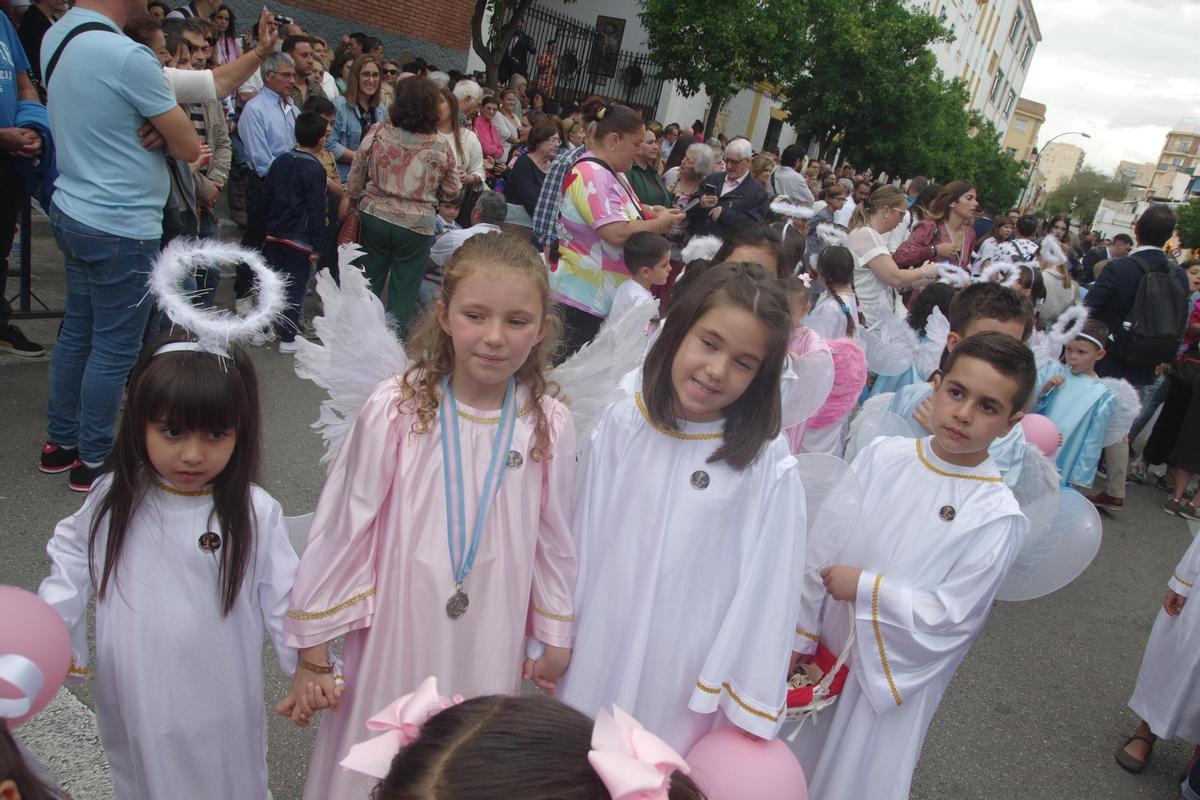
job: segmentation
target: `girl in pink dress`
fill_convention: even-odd
[[[447,264],[441,297],[427,311],[408,340],[409,368],[379,385],[355,419],[321,493],[291,599],[284,639],[302,651],[292,690],[277,710],[304,725],[316,709],[332,707],[320,724],[304,796],[308,800],[367,798],[374,782],[337,766],[351,746],[372,736],[364,723],[379,709],[429,675],[467,697],[519,692],[523,676],[550,693],[569,662],[574,630],[572,602],[577,560],[568,520],[576,453],[574,424],[566,407],[548,394],[545,368],[557,334],[544,263],[530,245],[500,234],[482,234],[466,241]],[[330,642],[342,635],[342,670],[332,657]]]

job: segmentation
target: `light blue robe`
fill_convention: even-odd
[[[1018,483],[1024,461],[1026,442],[1021,424],[1015,424],[1008,433],[994,440],[989,448],[989,454],[998,467],[1005,482],[1010,488]],[[922,439],[931,433],[914,420],[912,415],[923,400],[932,393],[932,384],[919,382],[904,387],[896,392],[888,406],[887,410],[898,415],[908,422],[915,436]]]
[[[1104,446],[1104,439],[1115,402],[1112,392],[1095,376],[1072,374],[1066,365],[1055,363],[1043,367],[1039,372],[1039,389],[1052,377],[1060,375],[1065,378],[1064,383],[1039,400],[1033,411],[1053,421],[1061,434],[1061,443],[1055,457],[1063,485],[1090,487]]]

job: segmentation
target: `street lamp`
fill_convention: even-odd
[[[1088,139],[1092,138],[1089,133],[1083,132],[1065,132],[1057,135],[1046,142],[1042,147],[1038,149],[1033,163],[1030,170],[1029,177],[1024,192],[1028,192],[1031,184],[1035,183],[1036,179],[1036,170],[1042,153],[1047,146],[1058,138],[1069,135],[1078,135]]]

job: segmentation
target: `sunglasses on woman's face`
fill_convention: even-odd
[[[386,76],[398,76],[400,70],[396,69],[392,69],[384,68],[381,73]]]

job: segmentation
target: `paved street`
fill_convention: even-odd
[[[1136,724],[1126,706],[1147,634],[1165,591],[1165,582],[1189,541],[1186,523],[1158,511],[1165,495],[1151,487],[1131,486],[1127,510],[1119,519],[1105,518],[1105,540],[1097,561],[1074,585],[1044,600],[997,606],[985,632],[956,677],[930,731],[912,796],[918,800],[1000,799],[1018,797],[1106,800],[1178,797],[1174,779],[1187,762],[1188,748],[1181,743],[1165,743],[1156,750],[1150,770],[1136,778],[1117,768],[1111,754]],[[34,589],[48,568],[43,548],[56,521],[77,509],[82,497],[67,490],[65,476],[44,476],[34,466],[44,436],[47,360],[25,361],[0,355],[0,418],[6,447],[0,453],[0,554],[0,582]],[[308,427],[316,417],[320,391],[291,372],[291,357],[263,349],[254,354],[263,387],[266,455],[264,485],[292,515],[312,510],[322,482],[319,437]],[[313,736],[271,715],[269,743],[273,793],[276,800],[299,799]],[[58,764],[69,751],[96,745],[78,740],[80,726],[69,709],[49,723],[50,733],[27,743],[48,763]],[[43,229],[33,249],[39,277],[34,289],[53,307],[61,307],[63,289],[59,254]],[[57,323],[51,320],[20,323],[31,339],[47,344],[53,341]],[[271,658],[267,665],[269,699],[281,696],[286,682]],[[62,774],[64,782],[77,785],[77,800],[105,797],[102,792],[84,788],[76,776]],[[87,686],[75,691],[85,705],[91,702]],[[15,264],[8,292],[16,290]]]

